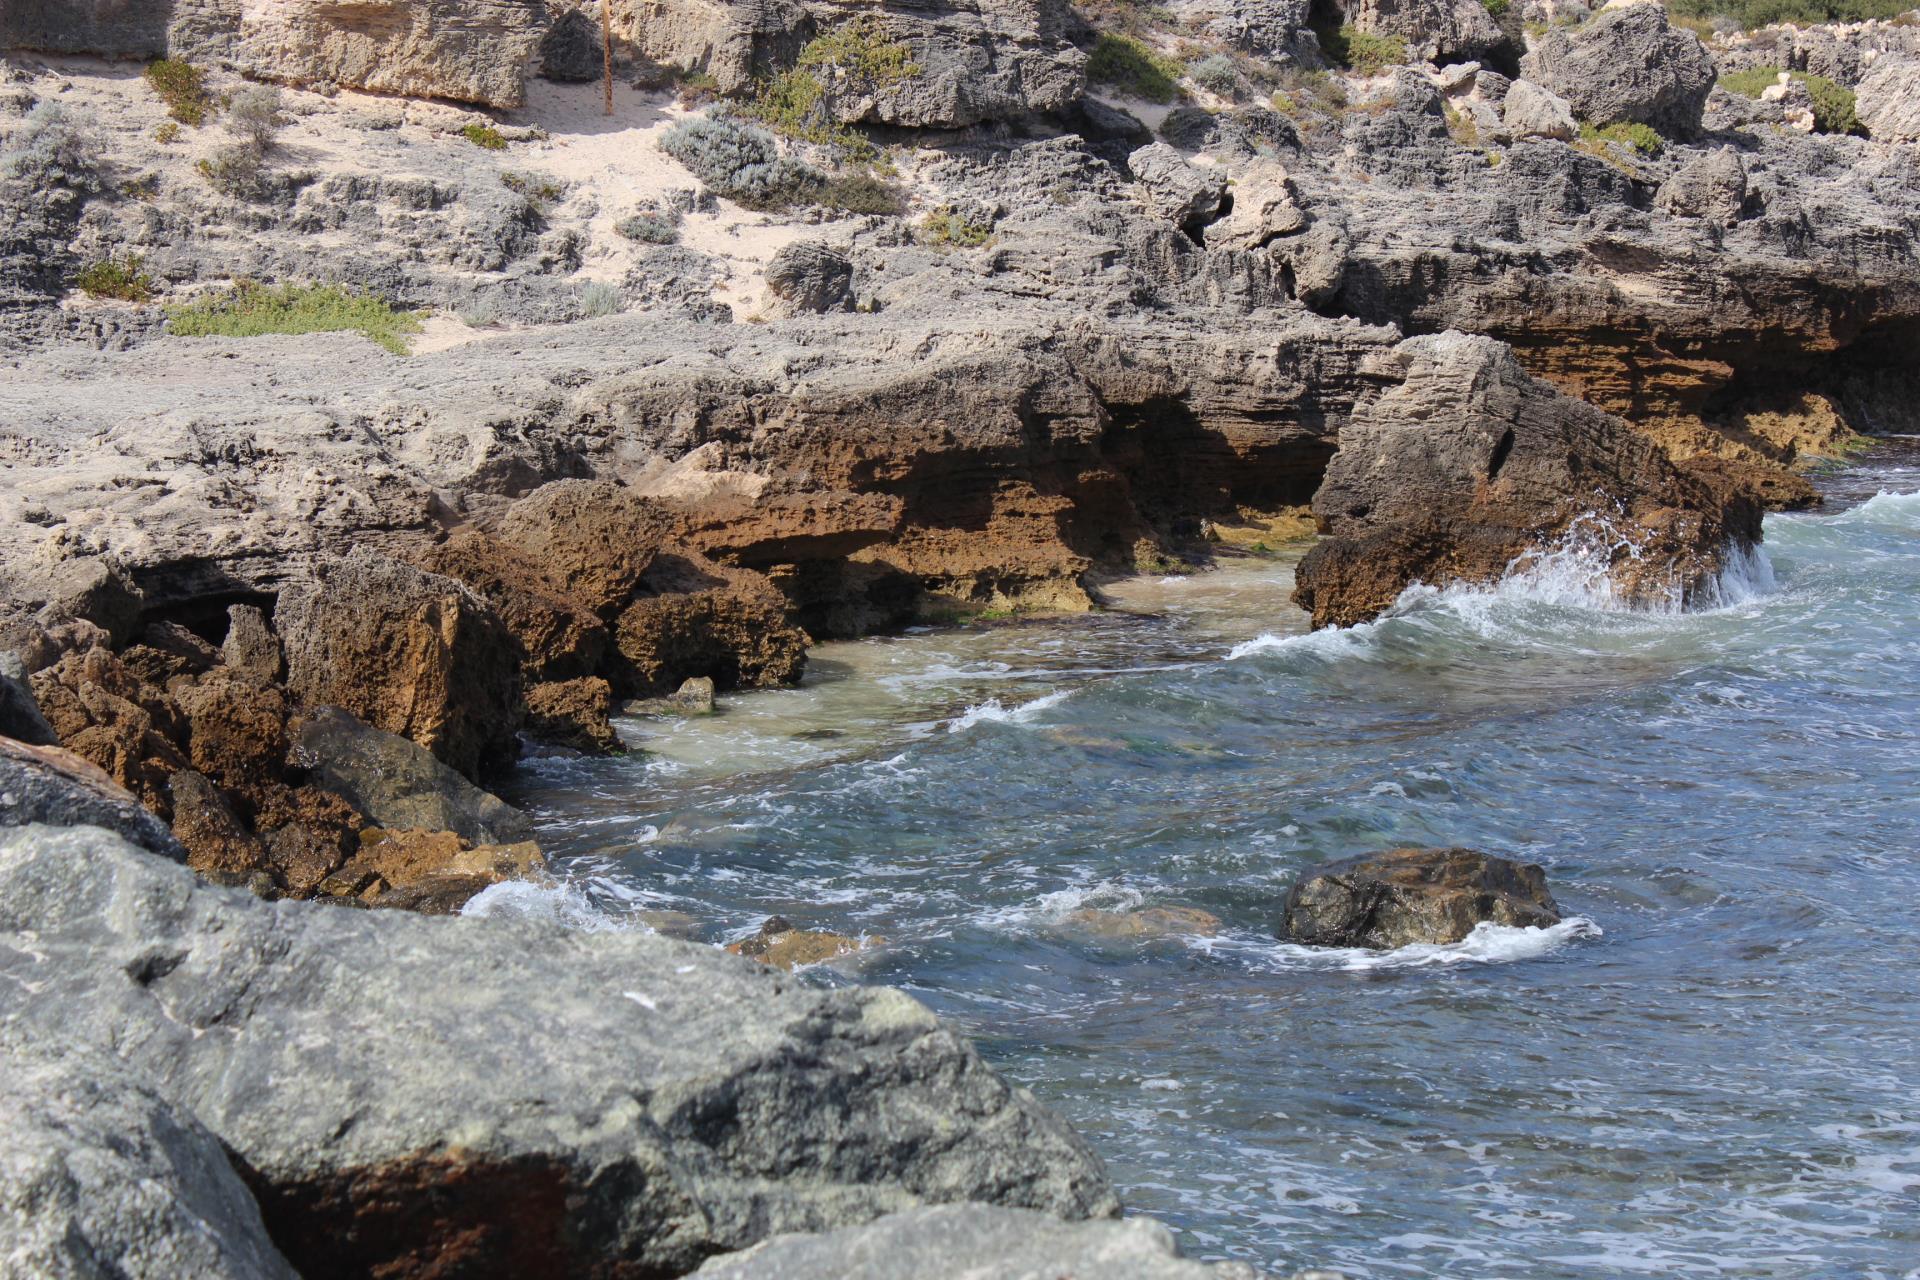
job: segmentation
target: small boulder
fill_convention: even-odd
[[[24,664],[13,652],[0,652],[0,737],[11,738],[30,745],[58,745],[58,737],[40,709],[31,689]]]
[[[623,705],[623,713],[630,715],[680,716],[700,716],[714,714],[716,710],[715,683],[711,677],[695,677],[684,681],[676,691],[663,697],[630,700]]]
[[[1570,103],[1564,98],[1525,78],[1512,82],[1502,105],[1503,123],[1514,138],[1539,137],[1571,142],[1578,135],[1578,126]]]
[[[778,915],[767,918],[757,934],[726,946],[725,950],[733,954],[749,957],[769,966],[789,971],[801,966],[819,963],[885,943],[885,938],[856,939],[828,932],[799,929]]]
[[[228,609],[229,626],[221,647],[221,658],[227,666],[261,681],[276,682],[284,676],[284,660],[278,638],[273,632],[263,611],[251,605],[235,604]]]
[[[536,843],[529,840],[506,845],[476,845],[449,831],[367,829],[360,833],[361,849],[321,883],[320,893],[335,897],[352,897],[368,906],[406,909],[428,914],[455,914],[473,896],[489,886],[510,879],[528,879],[544,871],[547,861]]]
[[[118,1280],[295,1280],[295,1273],[268,1237],[259,1209],[219,1142],[190,1111],[174,1105],[111,1052],[8,1028],[0,1035],[0,1217],[0,1273],[13,1277],[114,1277]]]
[[[1691,155],[1656,193],[1656,204],[1661,210],[1679,217],[1699,218],[1731,227],[1740,220],[1748,194],[1747,173],[1741,157],[1730,145]]]
[[[421,552],[415,561],[425,570],[459,580],[486,598],[521,644],[523,673],[529,682],[570,680],[595,674],[609,647],[609,634],[591,604],[567,593],[563,573],[551,575],[526,552],[476,530],[467,529]]]
[[[40,823],[58,826],[93,826],[108,829],[150,852],[181,862],[187,855],[166,825],[100,768],[72,752],[56,746],[30,744],[0,736],[0,829]]]
[[[548,483],[508,507],[494,534],[529,557],[554,585],[604,618],[627,602],[652,563],[671,523],[655,505],[617,482],[569,479]]]
[[[1284,168],[1274,163],[1257,163],[1235,183],[1232,209],[1206,230],[1206,241],[1210,249],[1256,250],[1277,239],[1304,230],[1309,218],[1298,202],[1291,182]]]
[[[337,708],[321,708],[298,721],[290,733],[295,761],[307,769],[315,783],[342,797],[377,827],[450,831],[474,843],[509,843],[527,838],[533,829],[526,814],[477,787],[410,740],[372,727]]]
[[[88,623],[106,632],[112,646],[125,645],[140,629],[144,598],[116,564],[101,556],[80,556],[35,568],[15,593],[40,603],[38,619],[45,627],[57,627],[78,621]]]
[[[1920,58],[1883,58],[1860,81],[1856,91],[1856,116],[1873,140],[1883,142],[1920,142]]]
[[[1134,152],[1128,158],[1128,167],[1141,187],[1148,205],[1156,214],[1176,224],[1196,240],[1200,239],[1206,227],[1220,217],[1227,199],[1228,183],[1225,171],[1215,167],[1201,167],[1188,163],[1176,149],[1163,143],[1153,143]]]
[[[766,285],[773,304],[771,309],[781,316],[849,310],[852,304],[853,265],[845,254],[820,241],[802,240],[785,246],[774,255],[766,270]]]
[[[621,663],[618,683],[623,693],[646,695],[668,692],[690,677],[708,676],[721,688],[764,688],[793,683],[804,669],[808,636],[787,620],[788,600],[765,575],[724,566],[695,555],[664,557],[647,582],[656,593],[636,599],[615,620],[614,637]]]
[[[275,626],[285,649],[288,689],[307,706],[338,706],[374,727],[406,737],[470,778],[484,766],[513,759],[521,690],[519,646],[487,602],[464,585],[361,547],[327,568],[324,578],[283,590],[276,609]]]
[[[1460,848],[1427,849],[1405,848],[1348,859],[1318,869],[1297,883],[1286,898],[1281,936],[1302,945],[1386,950],[1414,944],[1443,944],[1461,941],[1481,923],[1543,928],[1559,923],[1562,915],[1547,888],[1542,868]]]
[[[1221,920],[1211,913],[1198,908],[1180,906],[1157,906],[1127,911],[1084,908],[1065,915],[1061,923],[1068,928],[1106,938],[1127,939],[1216,935],[1221,929]]]
[[[597,677],[585,677],[576,680],[535,684],[527,689],[525,731],[534,740],[597,754],[613,753],[621,750],[621,742],[610,725],[611,691],[607,681]]]
[[[1663,4],[1635,3],[1606,9],[1578,27],[1553,26],[1537,40],[1520,64],[1524,77],[1569,100],[1577,117],[1599,126],[1623,122],[1641,122],[1670,137],[1687,138],[1699,133],[1705,103],[1717,79],[1714,60],[1693,32],[1672,28]]]

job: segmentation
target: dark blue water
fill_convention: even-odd
[[[1920,495],[1920,471],[1885,457],[1844,477],[1826,514],[1770,518],[1766,565],[1747,566],[1719,608],[1690,614],[1622,612],[1571,564],[1491,592],[1424,594],[1376,626],[1307,638],[1283,561],[1125,588],[1117,614],[825,646],[804,689],[734,698],[710,721],[626,725],[644,755],[530,766],[515,798],[534,807],[572,882],[567,892],[493,891],[482,909],[560,911],[587,928],[647,921],[719,942],[751,931],[768,912],[887,943],[812,973],[812,981],[900,984],[972,1033],[986,1056],[1073,1120],[1101,1153],[1128,1203],[1179,1229],[1190,1255],[1337,1267],[1356,1277],[1920,1277]],[[1490,930],[1458,946],[1379,956],[1310,953],[1273,941],[1279,900],[1304,867],[1405,843],[1458,843],[1542,862],[1572,923],[1550,932]],[[1126,914],[1157,905],[1200,909],[1166,933],[1113,936]]]

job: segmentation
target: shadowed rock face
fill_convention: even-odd
[[[13,1028],[0,1031],[0,1235],[7,1248],[0,1265],[9,1276],[111,1276],[131,1280],[296,1280],[294,1272],[268,1238],[258,1209],[215,1138],[189,1113],[176,1108],[111,1053],[58,1038],[30,1037]]]
[[[1402,849],[1351,859],[1322,867],[1297,883],[1286,898],[1281,936],[1304,945],[1390,949],[1413,944],[1443,944],[1462,940],[1482,921],[1511,926],[1547,927],[1562,919],[1540,868],[1460,848]]]
[[[817,990],[717,949],[648,935],[585,935],[558,927],[272,904],[214,886],[98,830],[29,828],[0,834],[0,1020],[113,1048],[175,1105],[190,1109],[242,1162],[275,1241],[303,1274],[678,1276],[708,1257],[780,1233],[847,1226],[924,1203],[978,1200],[1076,1218],[1114,1216],[1119,1207],[1095,1156],[1064,1124],[992,1072],[965,1042],[904,994],[886,989]]]
[[[1502,343],[1450,333],[1409,340],[1398,351],[1406,379],[1355,412],[1312,508],[1324,538],[1298,566],[1295,599],[1312,613],[1315,626],[1348,625],[1377,617],[1411,584],[1489,583],[1555,549],[1574,551],[1600,577],[1593,585],[1638,601],[1682,601],[1710,586],[1730,552],[1758,541],[1760,507],[1741,487],[1711,483],[1680,469],[1626,423],[1531,378]]]

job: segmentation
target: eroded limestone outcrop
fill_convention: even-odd
[[[1579,117],[1594,124],[1642,123],[1679,139],[1697,134],[1705,104],[1716,78],[1715,61],[1695,35],[1669,25],[1664,4],[1634,3],[1609,7],[1585,23],[1573,28],[1550,27],[1521,61],[1524,75],[1570,101]]]
[[[1673,603],[1710,591],[1730,556],[1759,541],[1760,505],[1748,492],[1688,474],[1624,421],[1562,394],[1527,374],[1507,347],[1487,338],[1448,333],[1408,340],[1397,352],[1405,379],[1360,407],[1346,427],[1312,509],[1325,537],[1298,566],[1295,599],[1312,613],[1315,626],[1352,624],[1378,617],[1412,584],[1489,583],[1558,552],[1594,579],[1591,588],[1637,602]]]
[[[643,1274],[683,1274],[706,1258],[780,1233],[845,1227],[922,1204],[978,1200],[1075,1219],[1115,1215],[1118,1205],[1095,1157],[1061,1122],[992,1072],[966,1043],[903,993],[882,989],[817,990],[713,948],[648,935],[582,935],[555,925],[422,918],[264,902],[213,886],[100,830],[28,828],[0,834],[0,1022],[110,1048],[243,1160],[273,1241],[303,1274],[594,1274],[615,1260]]]

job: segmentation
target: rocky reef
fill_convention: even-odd
[[[1761,512],[1818,501],[1802,472],[1875,433],[1920,431],[1920,27],[1898,20],[1697,34],[1655,3],[1192,0],[1165,9],[1023,0],[876,8],[833,0],[622,0],[601,8],[524,0],[386,0],[379,4],[14,0],[0,26],[0,816],[11,971],[4,1021],[78,1043],[53,1049],[152,1141],[98,1177],[166,1183],[140,1160],[171,1162],[179,1203],[93,1222],[61,1183],[75,1238],[137,1272],[426,1274],[428,1254],[482,1252],[511,1223],[519,1270],[674,1276],[706,1262],[724,1275],[859,1273],[851,1258],[948,1257],[957,1236],[1000,1271],[1119,1259],[1141,1276],[1201,1275],[1146,1228],[1058,1224],[1116,1209],[1086,1148],[903,996],[811,990],[783,974],[658,938],[594,941],[257,899],[449,913],[493,883],[547,874],[529,820],[488,789],[525,752],[619,752],[619,708],[670,712],[676,689],[752,690],[797,682],[812,642],[990,612],[1090,610],[1116,575],[1204,568],[1248,529],[1317,528],[1295,596],[1320,627],[1375,619],[1417,584],[1487,583],[1567,557],[1595,588],[1640,605],[1702,602],[1759,539]],[[852,950],[852,939],[789,927],[746,946],[774,966]],[[438,1093],[375,1086],[422,1035],[444,1052]],[[36,990],[55,951],[84,1013],[54,1020]],[[310,1094],[297,1128],[260,1090],[271,1076]],[[559,1078],[581,1102],[562,1118],[542,1091]],[[697,1037],[748,1006],[736,1043]],[[23,1158],[8,1186],[57,1183]],[[180,1213],[218,1229],[175,1241]]]

